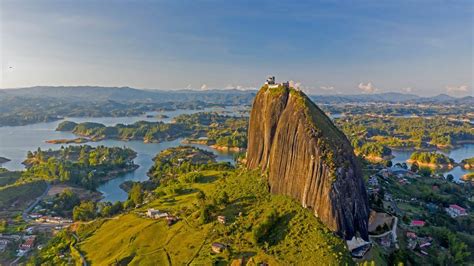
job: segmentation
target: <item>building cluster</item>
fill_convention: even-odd
[[[446,212],[453,218],[455,218],[461,216],[466,216],[467,214],[467,210],[455,204],[450,204],[448,208],[445,208]]]
[[[29,235],[31,236],[26,236],[22,239],[24,240],[19,246],[19,248],[17,256],[22,256],[33,248],[35,248],[34,247],[36,240],[36,236],[34,235]]]
[[[166,212],[162,212],[158,210],[152,208],[147,210],[146,216],[153,219],[164,219],[166,220],[168,225],[170,226],[177,222],[179,219],[178,217],[171,215],[170,214]]]
[[[275,81],[275,77],[273,76],[268,76],[265,83],[268,87],[269,88],[277,88],[281,86],[281,87],[286,88],[288,89],[290,86],[288,81],[280,83],[276,83]]]
[[[63,225],[68,225],[73,223],[74,222],[70,219],[65,218],[56,216],[42,216],[38,218],[37,217],[35,221],[39,223],[60,224]],[[31,215],[30,216],[31,218]]]
[[[407,242],[407,248],[411,250],[415,250],[418,247],[419,252],[423,255],[428,255],[428,252],[425,250],[428,248],[432,245],[433,240],[432,237],[427,236],[423,237],[417,236],[416,232],[408,231],[406,232]]]

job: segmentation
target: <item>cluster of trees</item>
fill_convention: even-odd
[[[146,142],[159,142],[172,140],[183,137],[197,137],[206,136],[210,144],[215,144],[225,147],[231,147],[246,148],[247,144],[247,127],[248,119],[222,115],[211,112],[200,113],[181,115],[175,118],[174,123],[139,121],[129,125],[119,124],[112,126],[108,126],[98,123],[86,122],[78,124],[70,121],[65,121],[59,124],[56,130],[61,131],[71,131],[75,134],[94,139],[111,139],[134,140],[142,140]]]
[[[274,226],[278,219],[278,214],[276,210],[275,209],[271,209],[266,213],[265,212],[264,216],[261,221],[253,228],[252,233],[252,238],[253,242],[257,245],[263,243],[269,235],[270,231]]]
[[[118,201],[114,203],[106,202],[101,202],[97,203],[93,201],[84,201],[77,205],[73,209],[73,219],[76,221],[87,221],[95,219],[99,217],[110,217],[120,213],[126,209],[125,203]]]
[[[61,215],[64,216],[69,212],[76,206],[80,204],[80,199],[71,189],[67,189],[62,192],[63,193],[56,194],[56,195],[53,200],[53,203],[52,210]]]
[[[410,157],[410,160],[421,163],[430,164],[443,165],[452,164],[454,163],[453,159],[452,159],[445,155],[440,153],[434,152],[413,152]]]
[[[202,112],[200,113],[181,115],[175,118],[175,122],[185,125],[193,131],[195,136],[205,136],[207,139],[207,144],[212,145],[217,145],[221,147],[232,148],[247,148],[248,117],[236,117],[223,115],[213,112]]]
[[[213,169],[220,170],[232,169],[232,166],[228,163],[220,163],[216,162],[214,153],[190,146],[180,146],[167,149],[159,153],[154,159],[154,164],[150,169],[148,174],[151,178],[162,183],[174,179],[180,175],[196,171]]]
[[[392,154],[392,150],[386,146],[382,144],[375,142],[370,142],[362,143],[362,141],[358,140],[353,140],[352,144],[356,152],[365,156],[369,156],[383,158],[391,155]]]
[[[112,126],[108,126],[98,123],[86,122],[78,124],[68,121],[64,121],[58,125],[56,130],[61,131],[71,131],[75,134],[97,140],[98,139],[110,139],[133,140],[142,140],[146,142],[159,142],[187,136],[192,133],[187,127],[181,124],[157,122],[139,121],[129,125],[119,124]]]
[[[22,180],[32,180],[36,179],[55,180],[62,182],[70,182],[84,187],[90,189],[95,189],[100,182],[102,177],[106,177],[109,171],[122,171],[129,170],[134,167],[133,158],[137,155],[134,151],[128,148],[97,146],[99,147],[93,147],[86,145],[74,146],[62,147],[58,150],[51,150],[43,151],[40,149],[34,152],[28,152],[26,161],[27,169],[22,175]]]
[[[396,147],[400,148],[409,147],[422,147],[428,144],[443,146],[450,146],[454,145],[459,141],[470,140],[474,140],[474,131],[469,122],[454,121],[442,118],[402,117],[375,117],[364,115],[357,115],[349,117],[337,119],[336,123],[345,133],[351,139],[359,139],[366,143],[369,140],[375,140],[381,144],[391,147]]]

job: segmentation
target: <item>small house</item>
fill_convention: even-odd
[[[170,215],[166,216],[166,218],[168,226],[170,226],[174,224],[179,220],[176,216],[175,216]]]
[[[425,221],[419,220],[413,220],[410,225],[414,227],[423,227],[425,225]]]
[[[415,232],[408,231],[407,233],[406,231],[406,235],[408,238],[415,239],[417,238],[417,236]]]
[[[168,213],[159,211],[159,210],[152,209],[148,209],[146,215],[151,218],[153,219],[157,219],[164,218],[168,217],[169,215]]]
[[[212,242],[211,248],[214,253],[220,253],[224,251],[227,247],[226,245],[221,243],[215,242],[213,244]]]
[[[218,216],[217,218],[218,222],[225,225],[226,223],[226,217],[224,216]]]
[[[451,204],[447,209],[446,207],[446,212],[453,218],[455,218],[459,216],[463,216],[467,215],[466,209],[463,208],[455,204]]]
[[[34,245],[36,238],[35,236],[30,236],[32,237],[28,237],[24,243],[20,244],[20,249],[23,250],[27,250],[31,249]]]

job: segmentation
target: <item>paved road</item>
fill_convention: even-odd
[[[36,200],[28,207],[23,211],[22,216],[23,220],[25,221],[29,221],[28,214],[42,199],[46,196],[50,189],[51,185],[47,182],[47,187],[43,194],[36,198]]]

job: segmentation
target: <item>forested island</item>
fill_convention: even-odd
[[[470,157],[472,158],[463,159],[460,163],[461,166],[466,169],[473,169],[474,167],[474,157]]]
[[[163,183],[177,181],[176,178],[181,175],[191,173],[188,175],[184,175],[183,178],[189,178],[194,179],[192,172],[200,170],[206,170],[215,169],[224,170],[234,168],[228,163],[220,163],[216,162],[216,156],[211,152],[190,146],[180,146],[178,147],[170,148],[163,151],[156,155],[154,159],[154,164],[151,168],[148,173],[152,181]]]
[[[454,167],[455,163],[454,160],[443,154],[435,152],[415,152],[413,153],[412,153],[408,162],[415,163],[422,166],[426,166],[434,168],[450,168]]]
[[[76,87],[37,87],[18,89],[5,89],[0,95],[0,126],[17,126],[43,122],[49,122],[63,119],[65,117],[123,117],[144,115],[146,112],[183,109],[201,110],[210,107],[220,107],[246,104],[250,104],[253,97],[252,92],[244,92],[235,90],[221,91],[175,91],[141,90],[125,87],[100,87],[78,86]],[[198,96],[200,100],[195,100]]]
[[[79,136],[95,141],[106,139],[133,140],[141,140],[147,143],[168,141],[180,138],[189,138],[188,142],[196,142],[224,149],[243,149],[247,147],[246,135],[248,119],[244,117],[236,117],[223,115],[213,112],[200,112],[200,113],[180,115],[176,117],[172,123],[156,122],[139,121],[130,125],[118,124],[114,126],[108,126],[98,123],[86,122],[78,124],[70,121],[64,121],[59,124],[56,130],[61,131],[70,131]]]
[[[0,164],[2,164],[11,161],[9,159],[4,157],[0,157]]]
[[[392,150],[386,146],[376,142],[367,142],[365,143],[359,140],[355,139],[352,141],[352,145],[354,148],[356,153],[371,161],[377,161],[388,160],[392,158]]]
[[[116,176],[121,173],[135,170],[138,166],[133,163],[136,153],[132,150],[128,148],[110,147],[101,146],[93,147],[86,145],[81,146],[74,146],[62,147],[58,150],[48,150],[44,151],[40,149],[33,152],[28,152],[27,158],[24,162],[26,169],[22,174],[21,181],[42,180],[61,182],[65,182],[81,186],[88,189],[94,190],[98,184]]]
[[[367,142],[375,142],[379,145],[395,149],[425,149],[450,148],[467,143],[474,143],[474,128],[470,123],[442,118],[402,117],[383,117],[364,115],[355,115],[357,116],[343,117],[336,119],[336,123],[351,140],[354,147],[358,150]],[[375,146],[370,146],[372,151]],[[382,151],[383,147],[376,150]],[[383,152],[377,152],[380,156]]]

